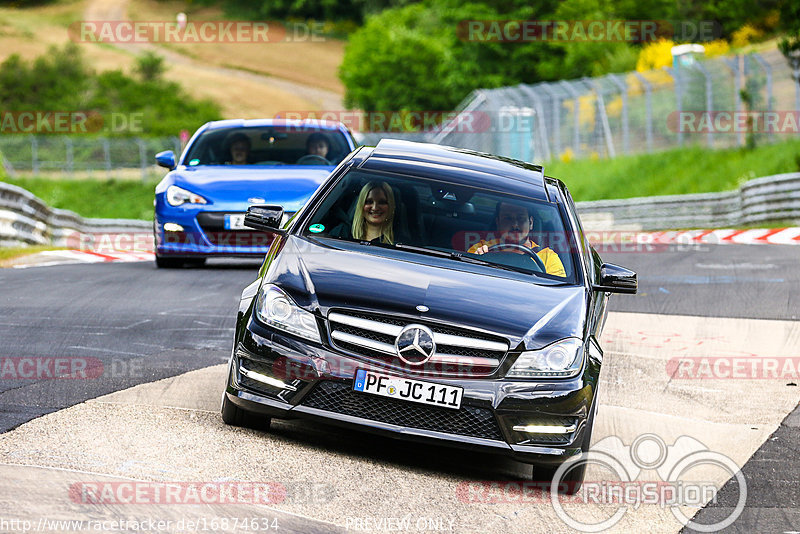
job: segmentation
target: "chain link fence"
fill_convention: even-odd
[[[52,174],[72,176],[139,177],[144,180],[162,174],[155,165],[154,156],[157,152],[170,149],[179,154],[182,148],[179,137],[157,138],[100,138],[70,135],[1,135],[0,140],[0,153],[5,170],[10,176],[23,175],[39,176]]]
[[[618,155],[654,152],[694,144],[717,148],[742,146],[749,142],[771,142],[797,135],[797,113],[800,109],[800,90],[783,55],[777,49],[764,53],[690,61],[657,71],[611,74],[599,77],[474,91],[458,108],[461,116],[486,117],[483,128],[450,128],[429,137],[430,142],[487,152],[529,161],[544,162],[558,158],[613,157]],[[734,122],[748,112],[776,112],[778,132],[748,132]],[[732,124],[715,122],[730,116]]]
[[[716,149],[771,142],[797,135],[800,106],[800,84],[795,82],[786,60],[777,49],[763,53],[691,61],[656,71],[613,74],[598,77],[474,91],[458,108],[458,118],[440,131],[428,133],[364,133],[359,136],[362,143],[372,146],[384,137],[432,142],[542,163],[558,158],[614,157],[618,155],[647,153],[696,144]],[[180,138],[103,138],[63,135],[1,135],[0,140],[0,157],[7,174],[130,177],[148,178],[163,174],[154,164],[153,154],[169,148],[180,154]],[[740,125],[727,128],[715,122],[719,117],[740,115],[744,112],[776,112],[779,117],[778,131],[757,131],[749,133]],[[784,119],[790,119],[788,128],[782,128]]]

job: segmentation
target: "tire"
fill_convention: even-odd
[[[184,264],[188,266],[194,267],[198,267],[199,268],[204,266],[206,262],[206,258],[191,258],[183,260]]]
[[[576,462],[576,466],[569,469],[565,472],[561,479],[561,483],[566,485],[559,488],[559,493],[570,495],[576,494],[580,489],[583,483],[588,463],[585,461]],[[588,452],[591,444],[591,439],[595,417],[597,410],[598,403],[596,395],[595,396],[593,408],[585,427],[581,445],[582,454]],[[533,480],[540,482],[551,482],[560,465],[554,466],[534,466],[533,471]]]
[[[168,258],[161,256],[155,255],[155,261],[157,268],[180,268],[183,264],[184,260],[177,258]]]
[[[223,395],[221,413],[223,421],[227,425],[250,428],[264,431],[268,431],[270,426],[271,418],[247,411],[237,406],[228,399],[227,395]]]

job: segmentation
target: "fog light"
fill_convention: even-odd
[[[574,432],[577,427],[574,423],[568,426],[560,425],[531,424],[529,425],[515,425],[512,430],[521,432],[539,434],[566,434]]]
[[[270,377],[260,373],[248,370],[240,364],[239,371],[240,369],[241,374],[251,379],[274,387],[291,391],[297,391],[297,388],[280,380]]]
[[[164,231],[169,232],[184,232],[184,228],[180,225],[175,223],[168,222],[170,223],[165,223],[163,226]]]

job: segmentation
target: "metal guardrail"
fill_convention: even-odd
[[[102,233],[135,233],[150,232],[152,228],[152,221],[125,219],[100,219],[84,218],[71,211],[51,208],[40,199],[25,189],[9,184],[0,182],[0,246],[12,246],[24,244],[38,245],[68,246],[73,243],[80,242],[82,235]]]
[[[717,228],[725,226],[735,226],[789,219],[800,220],[800,173],[789,173],[753,179],[743,184],[738,190],[725,192],[594,201],[576,203],[583,225],[592,230],[624,229],[629,230],[656,230],[686,228]]]
[[[586,230],[659,230],[677,228],[716,228],[766,222],[772,220],[800,219],[800,172],[753,179],[742,185],[738,190],[725,192],[594,201],[577,203],[577,208]],[[52,208],[28,191],[0,181],[0,247],[24,244],[45,244],[57,246],[67,246],[86,235],[130,233],[141,234],[152,231],[152,221],[125,219],[100,219],[84,218],[70,211]]]

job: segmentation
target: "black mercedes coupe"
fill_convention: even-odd
[[[534,466],[535,480],[588,450],[597,410],[597,394],[603,355],[599,340],[605,320],[609,293],[636,293],[636,273],[601,260],[586,238],[568,190],[560,180],[545,176],[542,167],[501,157],[437,145],[383,139],[376,147],[360,147],[342,162],[296,215],[282,227],[283,208],[276,205],[251,206],[244,221],[247,226],[276,234],[256,280],[242,294],[221,414],[225,423],[268,429],[271,418],[318,420],[404,439],[426,441],[507,455]],[[585,464],[576,463],[564,478],[575,492],[583,479]]]

